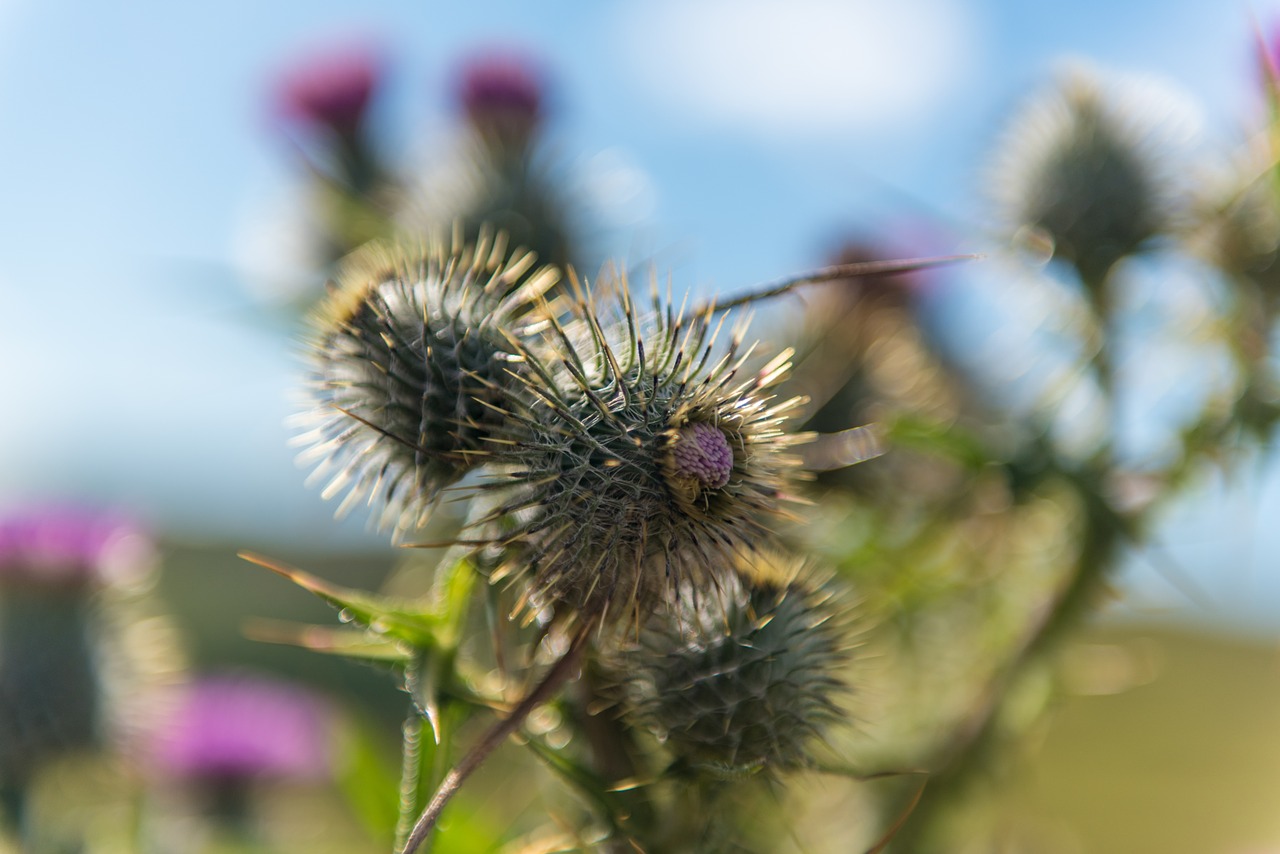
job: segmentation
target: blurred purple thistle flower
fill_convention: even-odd
[[[471,124],[482,136],[513,146],[527,145],[541,119],[544,90],[542,76],[533,62],[517,53],[496,51],[476,55],[464,63],[459,73],[457,96],[463,113]]]
[[[289,779],[312,779],[324,776],[329,768],[328,749],[329,711],[319,698],[301,689],[277,681],[243,675],[221,675],[202,678],[189,685],[168,726],[160,731],[153,756],[158,769],[168,775],[193,780],[247,780],[262,776]]]
[[[154,546],[140,529],[120,515],[67,505],[29,508],[0,518],[0,585],[11,583],[76,586],[125,582],[145,574],[154,562]]]
[[[298,62],[283,74],[278,85],[277,104],[281,117],[292,122],[329,130],[343,137],[353,137],[363,121],[371,98],[382,77],[383,61],[372,49],[349,46],[314,55]]]

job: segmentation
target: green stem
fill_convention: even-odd
[[[413,706],[403,727],[403,751],[399,806],[399,817],[397,823],[395,842],[395,851],[404,850],[420,807],[420,793],[422,772],[422,740],[426,723]]]
[[[984,694],[978,709],[958,731],[945,750],[932,764],[936,769],[910,820],[894,842],[895,850],[914,852],[927,850],[925,837],[944,808],[953,802],[985,766],[992,752],[1001,742],[999,713],[1011,687],[1019,677],[1057,648],[1061,640],[1087,616],[1104,590],[1110,570],[1115,566],[1119,548],[1124,541],[1124,532],[1114,511],[1093,491],[1085,489],[1082,493],[1085,515],[1082,547],[1072,570],[1058,594],[1043,610],[1026,635],[1017,655],[1002,669]]]
[[[428,838],[438,821],[444,809],[466,780],[500,744],[519,729],[530,713],[545,702],[574,673],[594,627],[594,623],[588,622],[581,626],[564,655],[554,664],[541,681],[516,707],[507,718],[497,723],[480,740],[447,774],[413,828],[402,850],[402,854],[413,854]]]

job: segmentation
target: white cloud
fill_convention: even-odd
[[[627,5],[619,22],[627,58],[644,85],[679,109],[691,121],[749,129],[773,135],[825,135],[907,124],[961,86],[976,51],[970,8],[960,0],[695,0],[635,0]]]

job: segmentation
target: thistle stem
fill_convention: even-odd
[[[981,258],[983,256],[970,254],[911,259],[864,262],[832,266],[801,274],[782,278],[760,286],[746,293],[724,301],[713,300],[698,307],[693,313],[717,312],[786,294],[802,286],[844,279],[854,279],[897,274]]]
[[[437,823],[445,807],[472,773],[479,768],[488,756],[523,724],[527,717],[573,675],[595,623],[588,621],[581,626],[564,654],[506,718],[489,729],[481,739],[447,774],[418,820],[400,854],[413,854],[426,840]]]

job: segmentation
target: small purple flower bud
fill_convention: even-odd
[[[727,484],[733,469],[733,452],[723,431],[714,425],[706,422],[698,422],[680,428],[670,449],[673,472],[676,477],[696,480],[701,489],[718,489]]]
[[[344,136],[353,135],[363,119],[372,95],[382,76],[382,62],[374,52],[365,48],[348,47],[309,57],[285,72],[278,85],[278,105],[282,117],[293,122],[327,129]]]

